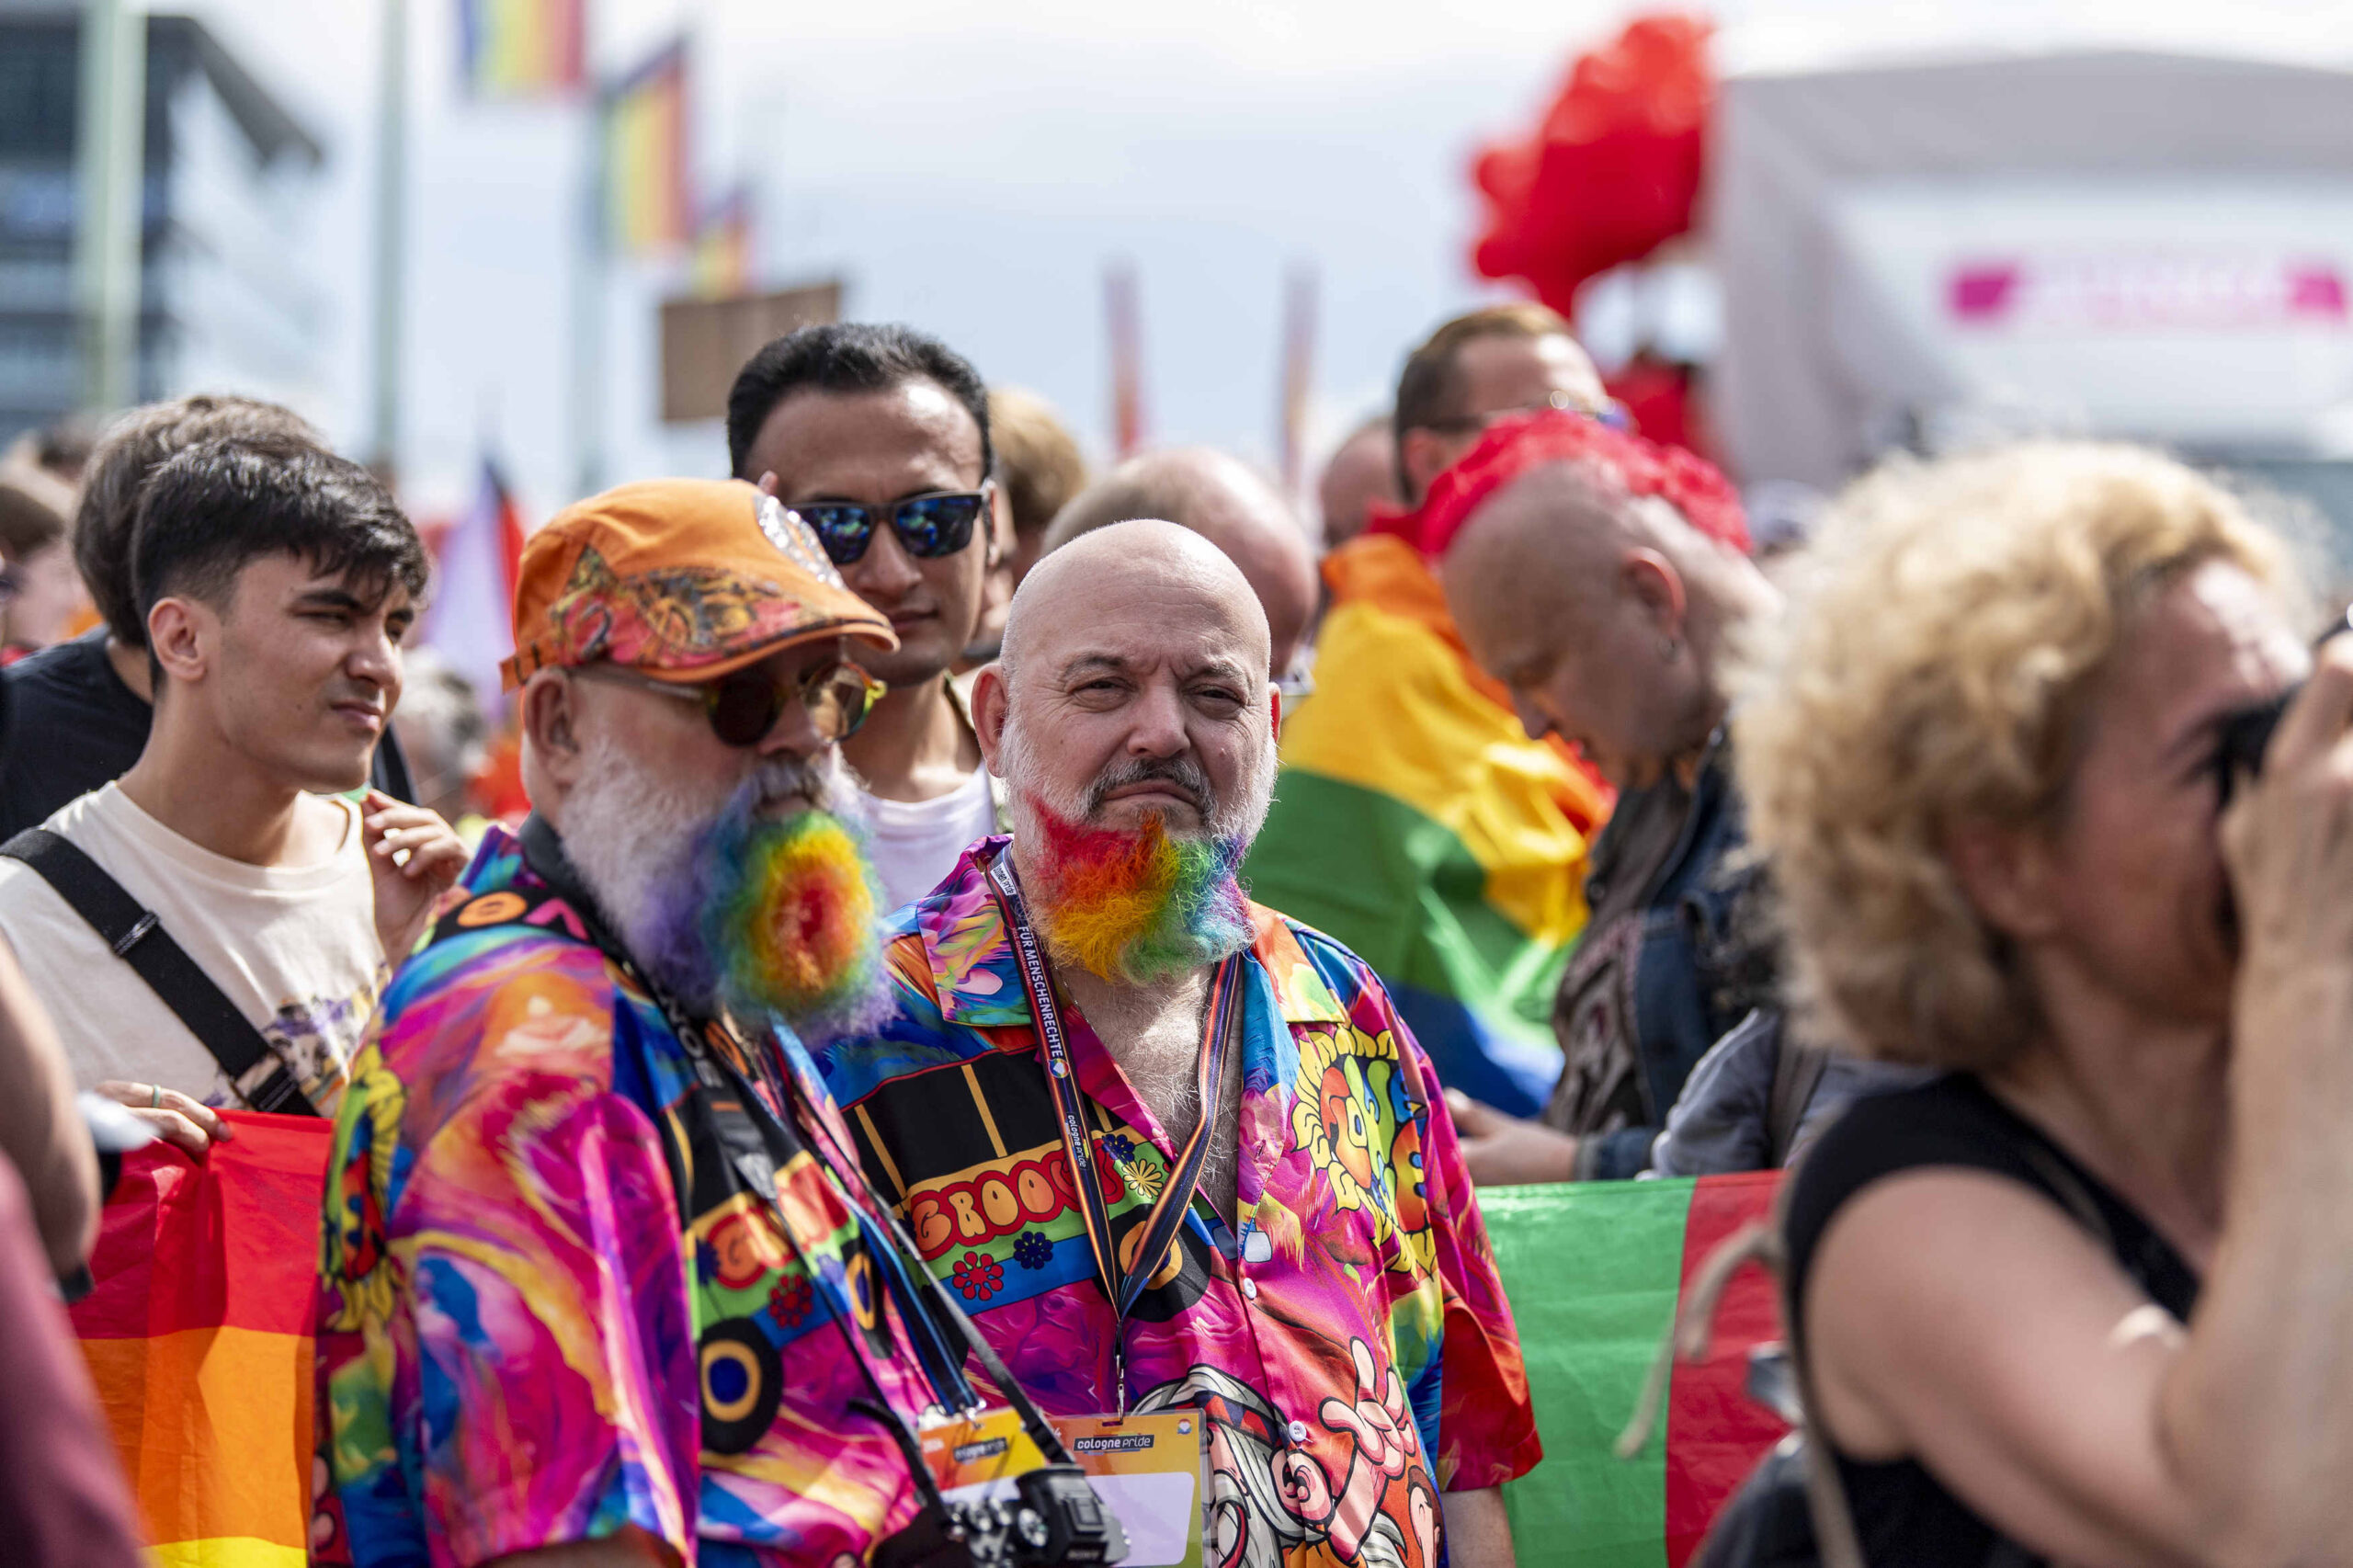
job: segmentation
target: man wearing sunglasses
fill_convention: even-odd
[[[877,1006],[877,898],[839,812],[856,808],[838,745],[865,718],[873,689],[856,660],[893,651],[886,619],[847,590],[808,528],[747,483],[668,481],[629,485],[571,507],[529,540],[520,563],[508,687],[517,691],[534,815],[516,835],[493,828],[431,936],[388,990],[342,1105],[326,1190],[319,1401],[331,1492],[313,1536],[323,1562],[717,1562],[739,1568],[863,1562],[916,1507],[893,1426],[961,1397],[930,1339],[863,1186],[847,1134],[806,1052]]]
[[[990,522],[993,459],[983,384],[970,364],[938,341],[903,326],[841,323],[806,328],[768,344],[743,368],[731,393],[727,426],[735,475],[759,483],[809,523],[849,588],[887,618],[900,646],[871,660],[872,673],[890,687],[845,754],[862,779],[872,855],[892,904],[913,902],[949,873],[966,845],[997,829],[1001,813],[969,717],[949,680],[950,667],[978,628],[995,546]]]

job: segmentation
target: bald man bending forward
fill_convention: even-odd
[[[1247,582],[1213,545],[1165,522],[1142,520],[1088,533],[1045,558],[1013,599],[1001,663],[981,675],[973,711],[987,765],[1009,785],[1015,833],[976,843],[940,888],[897,915],[889,952],[898,1012],[875,1038],[836,1048],[826,1069],[872,1177],[1033,1398],[1059,1415],[1196,1407],[1207,1415],[1209,1560],[1262,1565],[1359,1562],[1436,1568],[1445,1536],[1456,1563],[1510,1564],[1513,1551],[1497,1488],[1540,1458],[1518,1340],[1431,1065],[1368,968],[1332,939],[1246,901],[1233,876],[1272,793],[1274,711],[1266,619]],[[1181,1165],[1207,1116],[1205,1154],[1172,1245],[1120,1322],[1087,1237],[1088,1210],[1070,1170],[1092,1169],[1101,1221],[1129,1256]],[[1041,943],[1086,1147],[1073,1157],[994,866],[1001,861]],[[1213,997],[1239,997],[1221,1069],[1211,1074]]]

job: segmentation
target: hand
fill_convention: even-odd
[[[1578,1140],[1537,1122],[1515,1118],[1449,1088],[1444,1096],[1455,1126],[1468,1175],[1479,1186],[1528,1185],[1563,1182],[1574,1179]]]
[[[234,1138],[231,1126],[212,1108],[176,1090],[147,1084],[108,1080],[97,1085],[94,1093],[120,1104],[158,1137],[195,1157],[202,1157],[212,1141],[228,1142]]]
[[[756,483],[756,488],[764,495],[773,499],[777,494],[779,482],[776,473],[772,471],[764,471]]]
[[[2301,1007],[2302,1000],[2281,995],[2279,983],[2290,978],[2343,980],[2353,968],[2353,902],[2340,895],[2353,875],[2353,640],[2337,640],[2323,648],[2311,679],[2280,721],[2260,777],[2245,780],[2223,823],[2223,849],[2234,886],[2243,948],[2239,989],[2243,1003],[2276,997],[2286,1008]]]
[[[370,790],[363,806],[363,833],[371,871],[378,933],[387,961],[396,967],[416,945],[437,899],[452,885],[470,856],[465,844],[442,818],[426,808],[400,802],[380,790]]]

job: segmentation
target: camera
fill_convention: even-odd
[[[2239,775],[2259,776],[2269,744],[2287,709],[2301,691],[2303,684],[2301,680],[2270,699],[2235,710],[2222,720],[2214,762],[2221,802],[2226,806],[2231,800]],[[2353,609],[2338,617],[2313,642],[2315,651],[2353,628]]]
[[[1072,1464],[1048,1464],[1017,1476],[1013,1497],[953,1500],[940,1498],[927,1505],[911,1524],[878,1546],[872,1560],[876,1568],[1041,1568],[1057,1564],[1108,1564],[1124,1558],[1129,1547],[1121,1525],[1101,1503],[1083,1471]]]

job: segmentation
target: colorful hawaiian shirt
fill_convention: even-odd
[[[1258,1565],[1358,1562],[1437,1568],[1442,1491],[1489,1488],[1525,1472],[1541,1457],[1518,1345],[1479,1211],[1432,1069],[1369,969],[1331,939],[1254,904],[1256,939],[1246,969],[1236,1228],[1197,1199],[1171,1261],[1143,1291],[1126,1334],[1131,1409],[1198,1406],[1210,1415],[1209,1560]],[[1111,1410],[1113,1316],[1086,1234],[1013,945],[979,860],[1008,840],[976,844],[939,889],[896,915],[889,954],[900,1010],[877,1038],[835,1047],[822,1062],[876,1186],[901,1207],[920,1253],[958,1294],[1029,1392],[1052,1415]],[[1174,1162],[1169,1139],[1081,1015],[1063,1004],[1074,1074],[1095,1118],[1090,1161],[1121,1244],[1142,1223]]]
[[[850,1201],[811,1149],[830,1147],[850,1161],[848,1137],[797,1040],[776,1033],[800,1105],[789,1121],[803,1145],[776,1170],[777,1204],[757,1197],[715,1144],[710,1096],[661,1008],[585,939],[574,912],[528,867],[517,840],[493,829],[424,947],[392,981],[339,1112],[325,1197],[319,1403],[327,1482],[313,1561],[462,1565],[638,1526],[703,1568],[865,1562],[873,1540],[904,1525],[915,1507],[900,1451],[880,1423],[847,1407],[880,1390],[909,1417],[935,1403],[867,1234],[880,1221]]]

